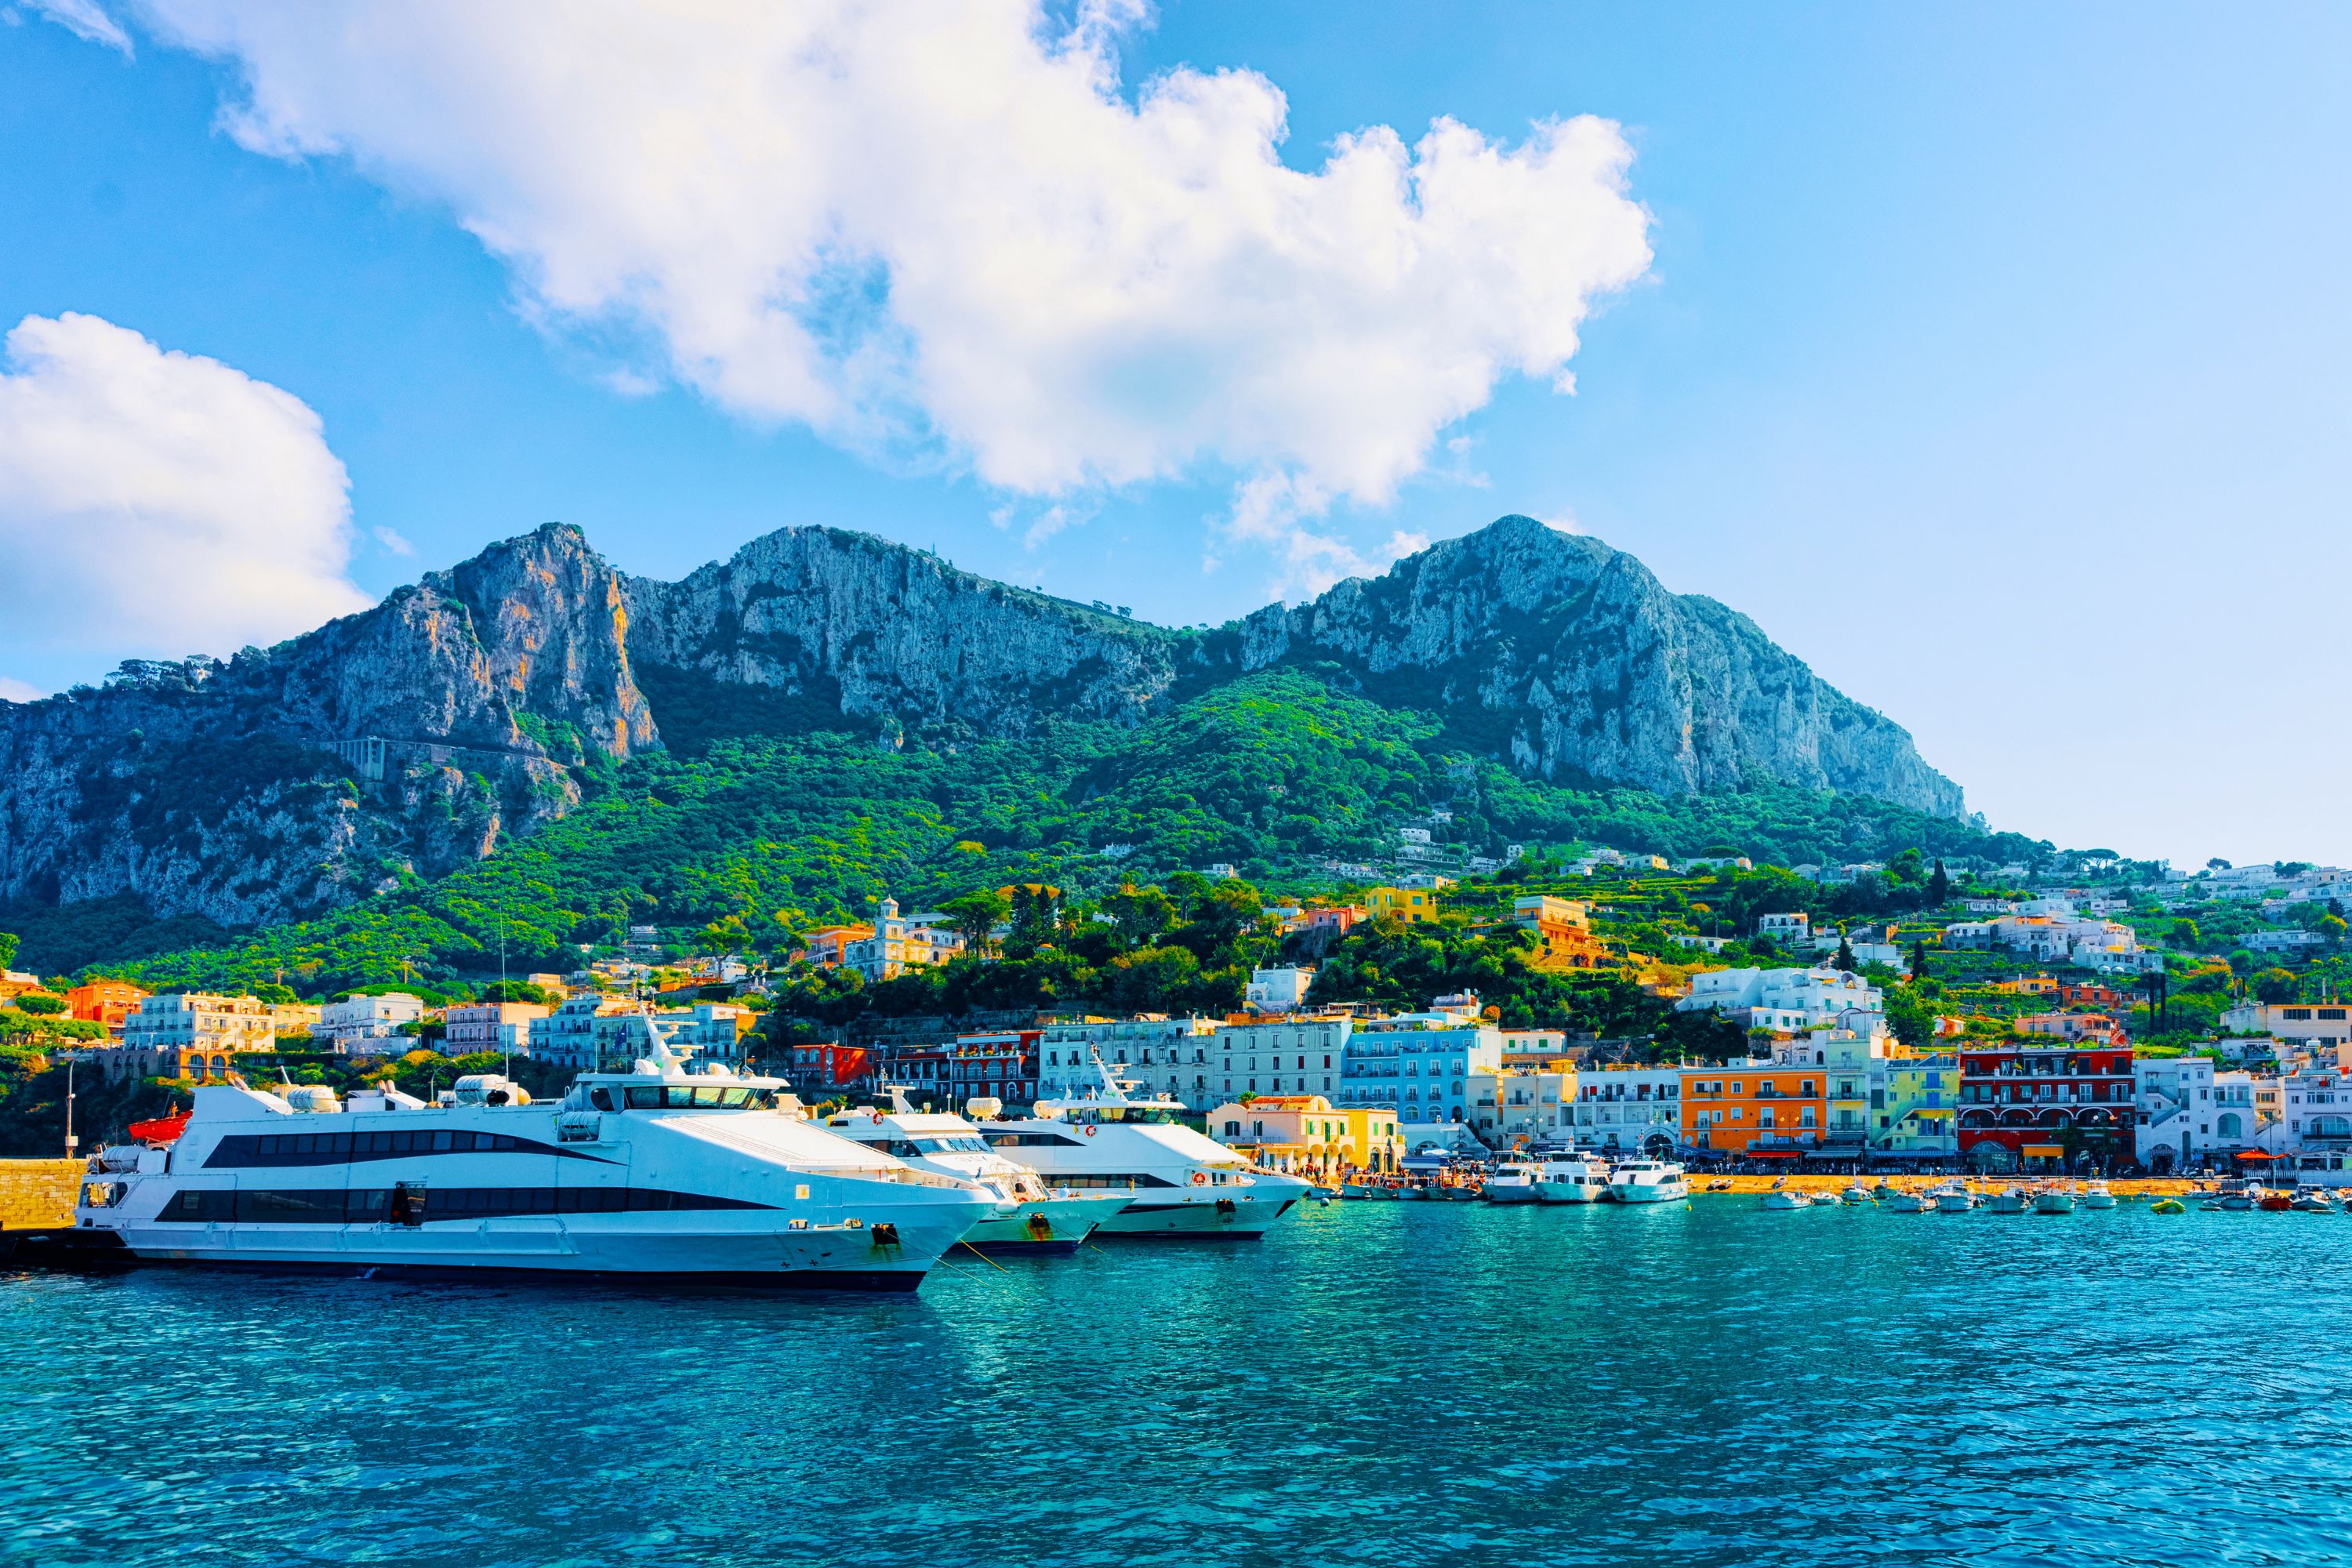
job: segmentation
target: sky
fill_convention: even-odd
[[[674,577],[786,524],[844,525],[932,549],[971,570],[1173,624],[1222,621],[1520,511],[1633,551],[1668,585],[1738,607],[1840,689],[1896,719],[1995,826],[2141,857],[2352,861],[2341,636],[2299,584],[2347,581],[2352,476],[2352,12],[2324,5],[1534,5],[961,0],[773,7],[267,6],[213,0],[12,0],[0,37],[0,699],[97,679],[120,660],[267,645],[551,518],[575,523],[622,569]]]

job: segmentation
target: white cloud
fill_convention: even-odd
[[[133,53],[131,41],[122,28],[93,0],[30,0],[31,8],[89,41],[114,48],[128,57]]]
[[[9,677],[0,676],[0,700],[24,702],[35,700],[47,694],[26,682]]]
[[[1175,69],[1122,98],[1114,47],[1149,11],[1139,0],[1089,3],[1062,29],[1032,0],[896,0],[654,6],[604,0],[561,7],[483,5],[470,0],[331,6],[246,5],[234,0],[141,0],[160,37],[237,64],[246,86],[226,123],[247,148],[284,157],[346,153],[378,179],[441,201],[516,273],[525,310],[552,330],[650,346],[650,363],[743,417],[805,424],[850,447],[942,448],[994,487],[1050,499],[1205,471],[1237,482],[1230,531],[1267,546],[1304,586],[1351,551],[1306,526],[1336,501],[1378,506],[1424,466],[1441,431],[1483,405],[1504,376],[1540,376],[1562,391],[1590,300],[1645,271],[1647,216],[1622,186],[1631,152],[1614,125],[1588,116],[1539,123],[1515,145],[1440,119],[1415,143],[1380,125],[1339,139],[1311,171],[1285,166],[1286,99],[1254,71]]]
[[[54,319],[28,315],[7,336],[0,381],[0,551],[13,589],[5,635],[12,647],[174,656],[275,640],[370,603],[342,574],[350,546],[346,471],[323,441],[319,416],[296,397],[209,358],[163,351],[141,334],[89,315],[68,313]]]
[[[414,546],[405,537],[387,526],[378,525],[371,531],[377,542],[387,552],[397,556],[407,557],[414,555]]]

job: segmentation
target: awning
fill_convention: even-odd
[[[2064,1152],[2062,1146],[2053,1144],[2030,1144],[2021,1146],[2020,1153],[2026,1156],[2063,1157]]]
[[[2272,1161],[2281,1157],[2268,1152],[2250,1151],[2236,1153],[2227,1157],[2242,1161]]]
[[[1803,1158],[1807,1151],[1790,1149],[1770,1149],[1748,1151],[1748,1158]]]

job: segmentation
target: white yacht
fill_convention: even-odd
[[[1605,1159],[1571,1153],[1547,1156],[1538,1162],[1535,1193],[1540,1202],[1549,1204],[1601,1202],[1607,1197],[1610,1170]]]
[[[1777,1187],[1764,1194],[1761,1205],[1764,1209],[1777,1211],[1791,1211],[1811,1208],[1814,1200],[1802,1190]]]
[[[1977,1199],[1964,1183],[1955,1178],[1937,1184],[1927,1194],[1937,1213],[1967,1213],[1976,1205]]]
[[[110,1147],[92,1156],[76,1212],[78,1229],[108,1233],[139,1260],[470,1278],[502,1273],[794,1288],[910,1291],[940,1256],[1000,1206],[997,1193],[964,1180],[920,1171],[803,1121],[780,1079],[735,1077],[719,1068],[689,1077],[659,1042],[629,1073],[582,1073],[561,1105],[539,1105],[496,1074],[461,1079],[449,1104],[433,1107],[394,1090],[353,1094],[345,1107],[328,1090],[290,1086],[271,1093],[235,1083],[197,1088],[192,1113],[169,1142]]]
[[[1097,1087],[1085,1097],[1039,1100],[1029,1118],[981,1121],[977,1130],[991,1148],[1035,1171],[1052,1186],[1120,1193],[1132,1200],[1100,1226],[1097,1236],[1204,1236],[1256,1238],[1304,1197],[1310,1184],[1297,1178],[1255,1168],[1240,1154],[1183,1124],[1181,1103],[1167,1098],[1130,1097],[1131,1083],[1115,1079],[1097,1053],[1093,1059]]]
[[[1635,1159],[1616,1164],[1611,1172],[1608,1189],[1613,1201],[1628,1204],[1665,1202],[1685,1198],[1689,1193],[1684,1167],[1677,1163],[1650,1159]]]
[[[1499,1204],[1534,1203],[1539,1200],[1538,1186],[1540,1168],[1536,1163],[1521,1160],[1502,1161],[1483,1184],[1483,1195],[1487,1203]]]
[[[1072,1253],[1098,1226],[1134,1201],[1129,1194],[1069,1188],[1049,1189],[1036,1172],[992,1150],[976,1126],[961,1116],[915,1111],[901,1089],[890,1089],[891,1110],[862,1107],[827,1116],[822,1123],[829,1131],[898,1159],[916,1169],[971,1182],[995,1192],[1000,1201],[999,1213],[977,1224],[962,1239],[964,1245],[986,1252]],[[974,1103],[975,1111],[997,1108],[992,1100]]]

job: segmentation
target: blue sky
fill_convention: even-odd
[[[1023,478],[1029,431],[942,395],[907,416],[904,390],[814,423],[734,347],[701,384],[661,362],[686,330],[623,312],[566,316],[539,260],[494,253],[459,220],[505,198],[386,106],[331,122],[289,87],[277,132],[349,148],[287,157],[222,128],[245,80],[320,67],[307,44],[243,33],[175,0],[159,15],[117,9],[129,55],[22,8],[0,32],[0,327],[77,312],[227,369],[187,395],[276,430],[268,387],[299,399],[348,475],[350,557],[320,569],[369,596],[551,517],[578,523],[625,570],[673,576],[781,524],[837,523],[935,548],[971,569],[1174,623],[1222,619],[1397,549],[1520,510],[1574,525],[1642,556],[1668,585],[1738,606],[1841,688],[1895,717],[1998,826],[2140,855],[2352,859],[2336,779],[2352,758],[2334,715],[2346,662],[2330,613],[2292,585],[2345,580],[2352,320],[2346,298],[2352,19],[2330,7],[1430,6],[1171,4],[1114,40],[1125,97],[1174,69],[1256,71],[1286,99],[1288,167],[1319,172],[1337,138],[1384,124],[1414,143],[1439,115],[1514,147],[1538,119],[1592,114],[1620,125],[1652,258],[1629,286],[1594,261],[1565,396],[1546,374],[1501,374],[1466,416],[1399,415],[1431,438],[1417,458],[1350,447],[1308,410],[1271,458],[1228,428],[1139,478],[1117,475],[1123,435],[1035,461],[1091,466],[1078,479]],[[40,691],[100,675],[122,655],[194,652],[192,624],[85,589],[62,511],[1,536],[14,578],[75,609],[0,621],[0,675]],[[1255,533],[1234,523],[1254,462],[1319,493]],[[1441,323],[1465,339],[1559,321],[1557,305]],[[313,473],[274,488],[293,530],[335,502]],[[894,327],[852,300],[841,318],[888,354]],[[135,342],[84,337],[103,364],[144,365]],[[1174,346],[1171,378],[1239,363]],[[854,122],[821,155],[861,159]],[[932,243],[893,210],[893,244]],[[646,177],[586,164],[582,179]]]

